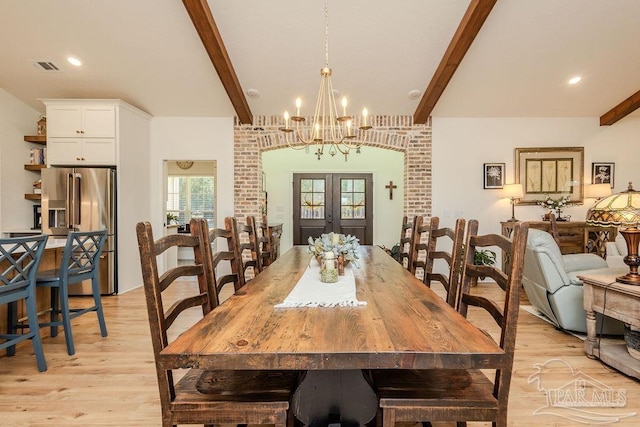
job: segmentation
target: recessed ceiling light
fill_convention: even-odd
[[[78,59],[74,57],[68,57],[67,60],[69,63],[73,65],[78,67],[82,65],[82,62]]]
[[[416,99],[421,95],[421,91],[416,89],[417,90],[411,90],[408,94],[408,98],[411,99]]]
[[[581,77],[580,76],[576,76],[571,78],[570,78],[568,82],[570,85],[574,85],[580,82],[581,81]]]
[[[258,90],[253,88],[249,88],[246,92],[247,96],[251,98],[257,98],[261,95],[260,94]]]

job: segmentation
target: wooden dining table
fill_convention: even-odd
[[[507,357],[498,344],[457,312],[440,297],[380,248],[375,246],[360,246],[359,267],[352,266],[355,279],[357,299],[367,304],[358,306],[276,308],[288,295],[313,260],[305,245],[289,250],[253,280],[179,336],[161,352],[159,362],[165,369],[189,368],[220,369],[301,370],[313,375],[360,372],[369,369],[402,369],[499,368],[507,366]],[[305,416],[299,408],[295,416]]]

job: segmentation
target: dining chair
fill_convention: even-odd
[[[59,325],[64,328],[67,351],[69,355],[75,354],[75,350],[72,333],[71,320],[90,312],[96,312],[102,337],[107,337],[107,330],[101,300],[99,278],[100,257],[107,237],[107,229],[95,231],[79,231],[69,232],[63,253],[59,268],[38,272],[36,279],[36,287],[45,287],[50,288],[51,296],[50,322],[40,322],[40,327],[51,326],[51,337],[57,336]],[[85,281],[90,280],[93,299],[93,305],[86,307],[70,307],[69,292],[69,285]]]
[[[36,358],[38,370],[42,372],[47,370],[47,366],[42,345],[42,341],[39,332],[37,312],[35,298],[35,278],[48,238],[47,234],[27,237],[0,239],[0,304],[7,304],[8,329],[6,333],[0,333],[0,339],[6,340],[0,344],[0,349],[7,349],[7,356],[13,356],[15,352],[15,347],[17,343],[27,340],[31,340]],[[24,300],[26,310],[28,333],[17,333],[17,302]]]
[[[468,225],[459,312],[465,316],[470,313],[474,318],[477,312],[468,310],[470,305],[487,312],[498,325],[500,336],[497,341],[505,354],[502,367],[495,370],[492,380],[480,369],[381,370],[371,371],[371,378],[379,398],[379,408],[382,413],[382,426],[387,427],[392,426],[397,422],[422,422],[445,421],[465,425],[469,421],[490,421],[495,426],[507,426],[507,409],[514,354],[521,282],[528,228],[527,222],[515,224],[512,239],[497,234],[477,235],[478,222],[472,219]],[[473,261],[475,248],[497,246],[512,256],[509,270],[504,272],[494,266],[476,266]],[[492,278],[504,294],[503,304],[486,297],[472,294],[470,290],[479,277]]]
[[[408,221],[408,217],[405,215],[402,220],[400,238],[399,243],[398,258],[398,262],[404,266],[406,260],[406,268],[409,268],[408,264],[409,250],[408,244],[410,245],[412,233],[411,232],[414,223]]]
[[[260,245],[261,255],[263,263],[263,268],[268,267],[274,260],[274,255],[272,252],[273,246],[272,237],[268,225],[268,220],[267,215],[262,215],[262,220],[260,224],[261,235],[260,238]]]
[[[446,302],[456,310],[458,306],[459,285],[462,272],[465,223],[465,219],[457,218],[454,228],[446,227],[440,227],[439,221],[439,217],[432,217],[429,226],[427,246],[427,256],[424,270],[425,272],[423,281],[427,286],[431,286],[431,282],[435,281],[440,283],[446,289]],[[443,260],[446,265],[446,273],[434,272],[434,266],[437,260]]]
[[[185,374],[178,380],[174,380],[174,370],[163,368],[159,357],[162,350],[171,342],[170,337],[178,336],[184,329],[186,324],[194,325],[202,316],[193,314],[192,308],[200,307],[203,316],[215,309],[217,305],[214,277],[208,241],[208,229],[206,221],[201,219],[191,219],[191,234],[173,234],[154,240],[151,224],[147,222],[138,223],[136,229],[144,287],[160,397],[163,427],[175,426],[179,424],[204,424],[209,427],[218,424],[273,424],[277,427],[293,426],[293,417],[289,410],[289,403],[299,375],[295,372],[248,371],[187,369]],[[167,250],[176,247],[191,249],[194,253],[194,261],[190,264],[184,264],[159,274],[157,259]]]
[[[245,285],[245,281],[240,250],[237,220],[233,217],[224,217],[225,228],[218,228],[206,229],[207,233],[206,240],[207,245],[204,249],[207,256],[211,258],[215,294],[216,306],[220,303],[219,296],[224,286],[231,283],[234,288],[234,292],[236,292]],[[197,222],[195,227],[201,227],[201,223]]]
[[[408,270],[415,276],[419,268],[424,273],[426,265],[427,251],[427,243],[423,239],[423,234],[427,234],[429,230],[429,223],[425,224],[423,216],[416,216],[413,221],[411,242],[410,243]]]
[[[260,243],[255,218],[254,216],[247,216],[245,225],[239,227],[239,232],[246,235],[244,242],[240,242],[240,253],[242,257],[243,275],[244,273],[246,282],[247,272],[251,267],[254,279],[263,270],[263,262],[260,249]],[[245,251],[249,251],[248,258],[244,256]]]

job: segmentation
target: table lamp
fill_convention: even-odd
[[[628,190],[614,194],[599,200],[587,211],[586,220],[586,224],[591,225],[605,227],[615,226],[626,228],[619,230],[624,238],[628,249],[628,255],[624,257],[624,262],[631,268],[628,274],[616,278],[617,281],[622,283],[640,286],[640,274],[638,274],[638,266],[640,266],[640,258],[638,254],[638,248],[640,241],[640,230],[638,226],[640,223],[640,192],[634,190],[630,181],[629,183]]]
[[[612,193],[610,184],[606,183],[601,184],[592,184],[587,187],[586,192],[587,197],[591,198],[600,199],[604,197],[610,196]]]
[[[520,220],[516,219],[514,214],[515,200],[522,198],[524,194],[523,192],[523,188],[522,184],[506,184],[503,188],[502,198],[509,198],[512,208],[512,217],[507,221],[516,222]]]

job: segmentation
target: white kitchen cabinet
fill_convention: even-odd
[[[52,137],[73,138],[114,138],[116,134],[116,107],[112,105],[47,105],[47,135],[50,139]]]
[[[99,100],[43,100],[46,106],[47,113],[48,165],[115,165],[117,161],[117,137],[119,105]]]

